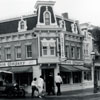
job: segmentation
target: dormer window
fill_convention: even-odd
[[[50,16],[49,12],[46,12],[45,15],[45,25],[50,25]]]
[[[20,26],[21,29],[24,29],[24,21],[21,21]]]
[[[20,32],[28,30],[27,29],[26,21],[22,18],[21,19],[19,22],[18,27],[18,31]]]
[[[78,32],[76,23],[73,23],[71,24],[72,32],[77,34]]]

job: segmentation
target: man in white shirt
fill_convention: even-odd
[[[38,86],[39,94],[39,98],[42,98],[42,95],[44,94],[42,94],[44,86],[44,83],[43,76],[40,76],[39,80],[38,78]]]
[[[62,78],[61,77],[59,72],[55,78],[55,80],[57,88],[57,95],[61,95],[61,93],[60,86],[62,82]]]

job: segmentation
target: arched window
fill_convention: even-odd
[[[46,12],[45,15],[45,25],[50,25],[50,16],[49,12]]]
[[[23,29],[24,29],[24,21],[21,21],[20,24],[20,28]]]

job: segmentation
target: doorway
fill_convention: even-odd
[[[54,69],[53,68],[51,69],[42,69],[42,74],[44,78],[45,84],[46,92],[48,92],[49,86],[49,82],[52,82],[53,86],[53,90],[54,88]],[[49,75],[52,75],[52,81],[50,78],[49,80]]]

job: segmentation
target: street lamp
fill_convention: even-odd
[[[92,62],[94,74],[94,93],[97,93],[98,92],[98,88],[97,75],[97,71],[95,67],[95,52],[93,51],[91,52]]]

